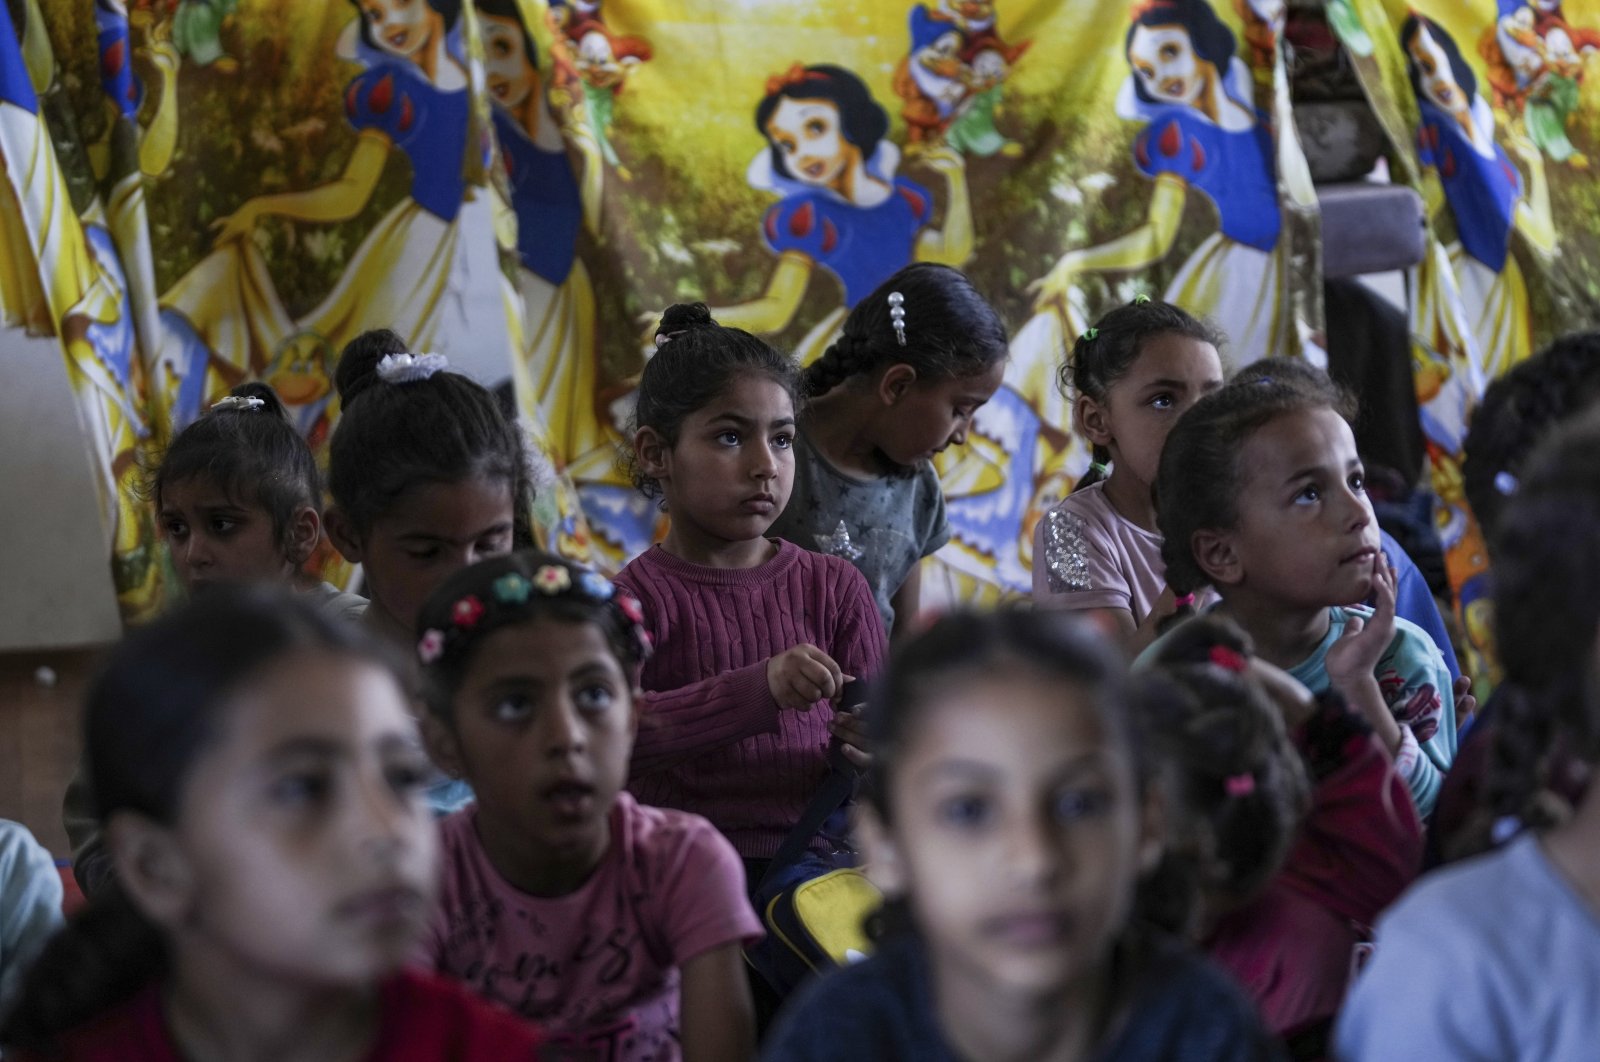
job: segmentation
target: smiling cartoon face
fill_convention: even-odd
[[[370,38],[380,49],[402,58],[412,59],[433,40],[435,34],[442,29],[442,17],[423,0],[363,0],[361,7]]]
[[[1135,30],[1128,43],[1128,59],[1135,74],[1147,94],[1157,102],[1196,106],[1204,89],[1205,71],[1211,66],[1196,55],[1188,31],[1181,26],[1173,25],[1151,27],[1140,25]]]
[[[479,16],[485,55],[485,69],[488,89],[495,102],[509,109],[519,107],[538,86],[538,72],[529,60],[521,27],[514,19],[479,12]]]
[[[600,30],[593,30],[583,35],[576,50],[575,61],[580,74],[589,84],[599,87],[609,87],[620,83],[625,76],[625,69],[617,60],[610,40]]]
[[[830,101],[819,99],[794,99],[785,97],[779,102],[767,124],[768,139],[777,149],[790,176],[805,183],[818,186],[829,186],[843,175],[852,161],[859,156],[859,150],[843,136],[838,108]]]
[[[1418,73],[1418,79],[1426,98],[1436,106],[1453,114],[1465,126],[1470,112],[1466,94],[1456,78],[1447,53],[1424,25],[1419,27],[1409,46],[1409,56]]]
[[[959,55],[962,45],[961,35],[953,30],[942,35],[925,47],[918,50],[915,57],[917,62],[929,72],[941,78],[954,78],[959,76],[963,65]]]

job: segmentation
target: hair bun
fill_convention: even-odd
[[[364,331],[348,343],[342,352],[335,374],[335,384],[343,407],[347,407],[361,394],[380,380],[377,371],[378,363],[387,355],[409,353],[409,346],[403,338],[389,328]]]
[[[717,325],[708,308],[703,302],[675,304],[667,308],[661,318],[655,334],[660,335]]]
[[[259,413],[273,415],[286,421],[290,419],[287,409],[280,397],[271,386],[261,381],[250,381],[237,386],[229,392],[229,397],[257,399],[264,403]]]

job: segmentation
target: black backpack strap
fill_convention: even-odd
[[[798,863],[806,854],[812,841],[827,820],[851,799],[855,786],[855,775],[851,771],[832,765],[821,786],[775,854],[755,891],[759,894],[773,878]]]

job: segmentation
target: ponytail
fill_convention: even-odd
[[[53,936],[26,973],[12,1007],[0,1023],[0,1046],[9,1051],[49,1053],[64,1037],[163,977],[169,968],[166,945],[158,929],[139,912],[114,881],[91,904],[79,912]]]

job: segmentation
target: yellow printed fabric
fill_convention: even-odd
[[[1462,445],[1469,420],[1486,384],[1562,333],[1587,324],[1600,283],[1600,261],[1587,230],[1596,211],[1590,160],[1597,132],[1589,66],[1600,45],[1600,2],[1507,0],[1339,0],[1333,20],[1392,143],[1401,179],[1416,185],[1428,206],[1429,250],[1409,279],[1416,387],[1448,569],[1473,650],[1489,662],[1487,623],[1487,553],[1461,484]]]

